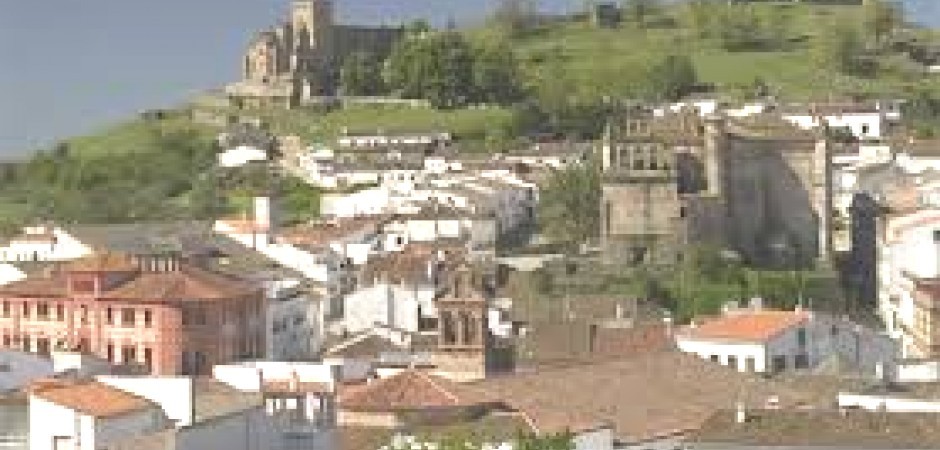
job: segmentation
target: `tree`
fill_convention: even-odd
[[[677,100],[692,91],[698,83],[698,78],[691,58],[685,55],[667,55],[660,61],[652,66],[646,75],[646,84],[649,96],[658,100]]]
[[[522,91],[518,69],[518,63],[508,43],[501,39],[491,39],[478,42],[475,46],[473,52],[473,71],[474,101],[495,104],[510,104],[522,98]]]
[[[597,235],[599,224],[600,182],[599,169],[595,163],[586,163],[554,172],[540,194],[539,222],[547,235],[558,242],[574,247]]]
[[[474,62],[473,49],[460,33],[453,32],[440,32],[421,38],[407,39],[399,43],[393,51],[387,63],[385,77],[389,86],[404,98],[422,98],[428,100],[434,108],[455,108],[464,106],[474,100],[475,89],[473,76]]]
[[[866,67],[863,60],[864,46],[859,29],[855,24],[847,21],[840,21],[823,31],[817,40],[815,51],[815,57],[818,65],[825,68],[832,69],[845,74],[863,74]]]
[[[378,59],[367,53],[363,52],[355,52],[346,58],[340,72],[340,86],[344,95],[372,96],[385,92],[385,88],[381,73],[381,65]]]
[[[657,0],[624,0],[622,4],[622,10],[624,19],[635,23],[639,26],[644,26],[648,18],[654,14],[659,10],[659,5]]]
[[[877,44],[881,44],[885,38],[901,25],[903,21],[903,12],[896,3],[883,0],[866,0],[864,4],[865,12],[865,27],[871,34]]]

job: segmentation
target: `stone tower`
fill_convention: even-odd
[[[329,47],[329,39],[333,26],[333,6],[331,0],[297,0],[292,4],[290,21],[294,36],[293,40],[296,50],[301,51],[312,49],[323,51]]]
[[[466,265],[455,270],[445,294],[436,300],[436,306],[439,316],[439,333],[437,349],[434,356],[434,361],[438,371],[442,376],[461,381],[466,381],[484,378],[486,374],[488,345],[490,340],[487,323],[487,301],[481,292],[482,283],[479,277]]]
[[[601,226],[600,234],[607,261],[616,264],[640,265],[645,264],[669,264],[677,261],[682,234],[675,155],[672,149],[664,142],[654,137],[646,120],[633,120],[628,118],[621,126],[608,126],[603,143]]]

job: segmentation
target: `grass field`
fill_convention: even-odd
[[[862,20],[862,9],[857,6],[828,6],[779,3],[753,6],[758,9],[771,9],[771,14],[784,18],[785,34],[790,43],[784,50],[757,52],[734,52],[723,49],[716,40],[701,38],[685,25],[680,6],[668,8],[663,14],[674,20],[674,26],[665,28],[642,28],[627,22],[617,29],[599,29],[586,22],[572,22],[547,26],[514,41],[514,45],[525,64],[528,77],[537,85],[560,78],[568,84],[571,92],[588,96],[638,96],[637,88],[651,65],[667,54],[686,54],[692,57],[701,80],[715,85],[718,91],[736,97],[757,79],[762,79],[782,98],[795,100],[824,99],[832,95],[863,93],[873,95],[895,95],[915,85],[926,85],[940,90],[940,79],[927,77],[901,55],[879,55],[881,69],[874,77],[866,78],[840,75],[819,67],[812,55],[813,44],[823,30],[832,27],[837,18],[858,23]]]

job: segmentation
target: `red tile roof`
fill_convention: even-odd
[[[143,398],[98,382],[61,383],[48,382],[35,386],[32,393],[36,396],[45,400],[90,416],[99,417],[112,417],[156,407],[153,403]]]
[[[193,267],[184,266],[181,270],[165,272],[142,272],[129,281],[103,293],[101,298],[124,299],[161,300],[179,299],[193,300],[221,300],[242,297],[256,292],[258,288],[246,282]]]
[[[757,312],[748,312],[734,313],[706,321],[698,326],[686,328],[687,337],[706,339],[737,340],[752,342],[765,342],[787,330],[803,323],[809,318],[809,314],[805,312],[777,311],[761,311]]]
[[[387,378],[377,380],[361,386],[353,387],[346,387],[346,392],[341,393],[339,402],[342,409],[360,411],[395,411],[468,406],[474,404],[462,398],[458,395],[459,388],[455,383],[417,370],[411,369]]]
[[[183,265],[179,271],[155,272],[141,272],[133,274],[129,279],[101,293],[100,299],[151,300],[222,300],[253,295],[261,288],[239,279],[210,272],[193,266]],[[47,277],[27,278],[0,287],[0,296],[8,298],[21,297],[45,297],[62,298],[68,296],[67,281],[67,274],[58,272]]]

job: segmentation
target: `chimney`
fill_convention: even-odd
[[[738,402],[736,405],[736,420],[735,420],[737,424],[743,424],[747,422],[747,414],[745,406],[743,402]]]

